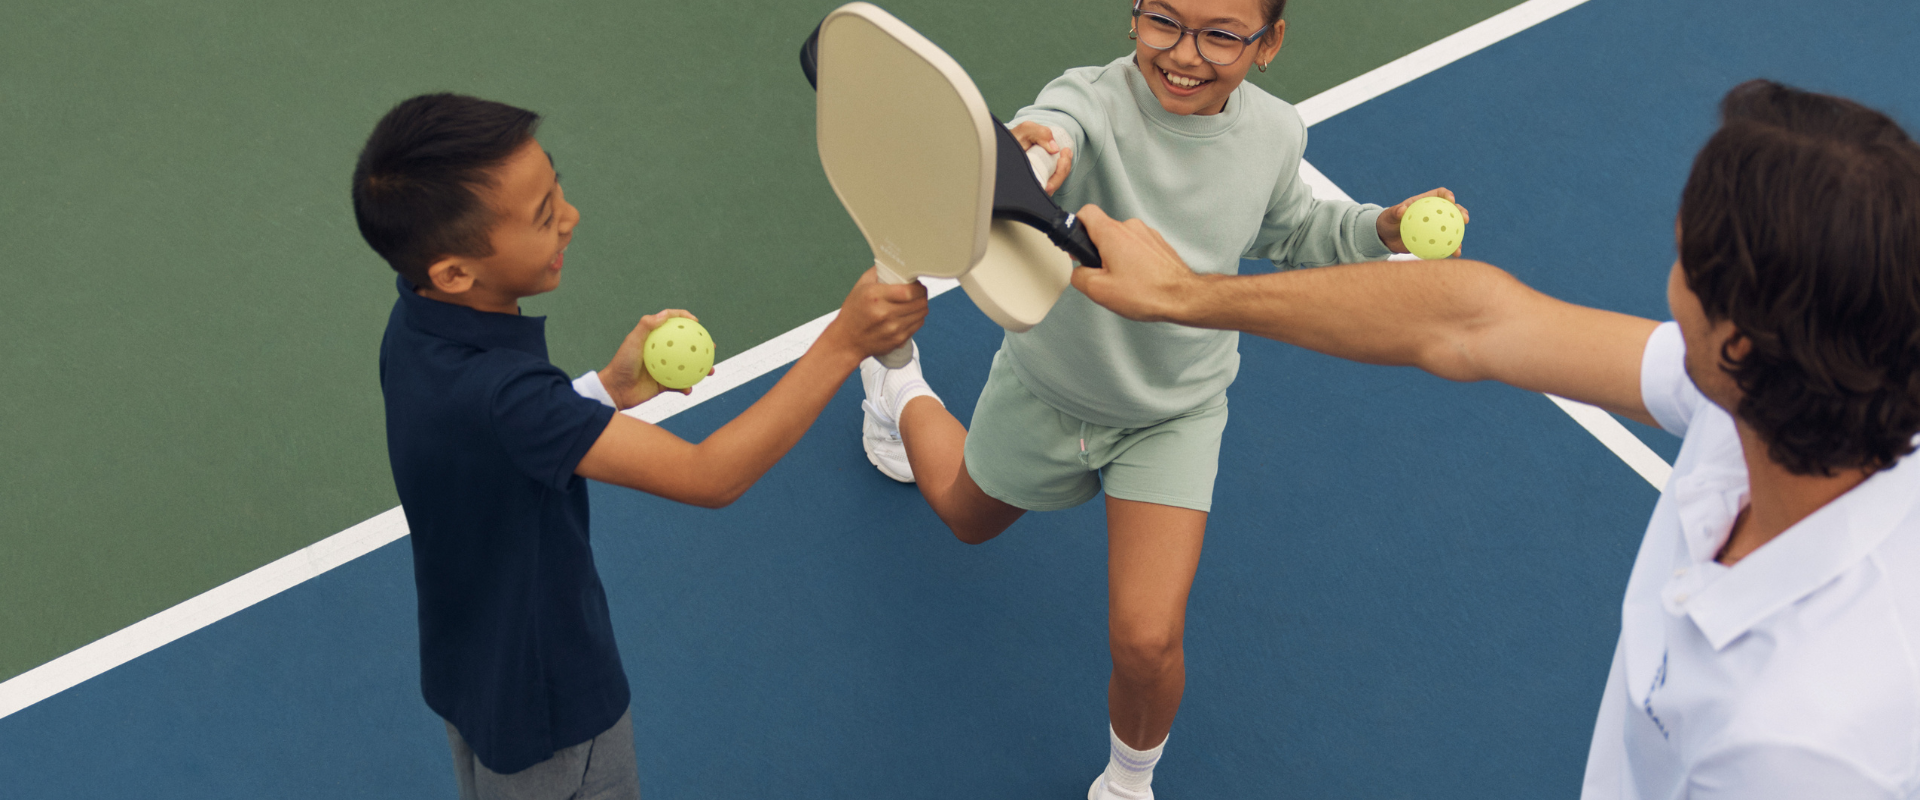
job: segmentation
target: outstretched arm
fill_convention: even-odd
[[[1595,405],[1652,425],[1640,393],[1640,359],[1656,321],[1574,305],[1538,293],[1495,266],[1469,261],[1363,263],[1251,276],[1197,275],[1157,233],[1138,220],[1116,222],[1092,205],[1079,212],[1102,255],[1105,269],[1076,269],[1072,284],[1096,302],[1128,318],[1243,331],[1352,360],[1384,365],[1415,366],[1446,379],[1461,381],[1494,380]]]
[[[712,508],[724,507],[738,498],[795,445],[863,358],[898,348],[918,329],[927,312],[926,289],[917,282],[898,285],[879,284],[870,269],[843,303],[840,314],[772,389],[743,413],[698,444],[690,443],[659,427],[624,415],[615,415],[574,471],[581,476],[632,488],[680,502]]]

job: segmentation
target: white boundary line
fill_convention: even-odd
[[[0,684],[1,719],[407,535],[407,527],[399,506],[19,675]],[[1318,123],[1574,7],[1587,0],[1530,0],[1300,103],[1297,108],[1309,126]],[[622,413],[656,423],[794,361],[809,347],[838,311],[821,317],[724,361],[693,396],[656,398],[643,408]],[[1650,482],[1656,472],[1646,459],[1665,467],[1663,462],[1607,414],[1594,408],[1605,420],[1583,418],[1571,401],[1553,398],[1558,404]],[[1345,193],[1305,161],[1300,173],[1322,196],[1345,197]],[[927,281],[932,297],[956,287],[955,281]],[[1621,451],[1628,441],[1647,452],[1633,455]],[[1619,433],[1602,433],[1609,422]]]
[[[1361,104],[1586,2],[1588,0],[1529,0],[1306,100],[1295,106],[1307,125],[1311,126]]]
[[[122,664],[396,540],[407,534],[406,521],[398,506],[338,534],[329,537],[8,680],[0,686],[0,718],[4,718],[39,701]]]
[[[1544,395],[1570,416],[1658,491],[1663,491],[1672,471],[1672,467],[1609,413],[1595,406],[1549,394]]]
[[[1663,491],[1672,469],[1664,460],[1609,413],[1595,406],[1548,394],[1546,396],[1657,490]],[[1303,160],[1300,170],[1301,177],[1311,188],[1316,198],[1348,200],[1353,199],[1312,165]],[[1415,260],[1412,255],[1396,255],[1390,260]]]
[[[408,535],[408,527],[401,507],[394,507],[349,529],[329,537],[19,675],[0,684],[0,720],[16,712]],[[724,361],[689,395],[664,394],[623,414],[656,424],[705,401],[790,364],[806,351],[837,315],[837,309]],[[959,286],[955,280],[925,279],[932,298]]]

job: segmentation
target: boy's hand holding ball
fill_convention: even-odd
[[[601,382],[620,409],[631,408],[665,391],[677,391],[683,394],[690,394],[690,387],[711,372],[713,354],[711,341],[691,313],[678,309],[670,309],[643,317],[625,338],[606,368],[600,371]],[[673,320],[681,320],[673,326],[687,325],[699,331],[698,344],[676,340],[676,344],[697,347],[704,345],[705,364],[692,381],[683,383],[685,370],[677,370],[668,380],[677,385],[668,385],[651,374],[645,364],[645,354],[650,335]]]
[[[1466,208],[1455,205],[1455,195],[1444,187],[1416,196],[1383,211],[1377,219],[1376,228],[1382,242],[1395,253],[1411,253],[1423,259],[1435,259],[1460,255],[1465,225],[1469,222]]]
[[[665,389],[687,391],[711,373],[714,360],[713,342],[705,329],[689,317],[667,319],[649,333],[643,344],[642,359],[646,374]]]

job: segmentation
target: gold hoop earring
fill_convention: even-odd
[[[1131,40],[1137,40],[1137,31],[1130,28],[1129,31],[1128,38]]]
[[[1259,71],[1263,73],[1267,72],[1268,68],[1268,64],[1264,63],[1260,63],[1256,62],[1256,65]]]

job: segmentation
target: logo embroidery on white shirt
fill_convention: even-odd
[[[1670,741],[1670,733],[1654,710],[1652,705],[1653,693],[1663,687],[1667,671],[1667,653],[1663,652],[1662,662],[1656,672],[1643,705],[1644,713],[1660,732],[1663,738]]]

